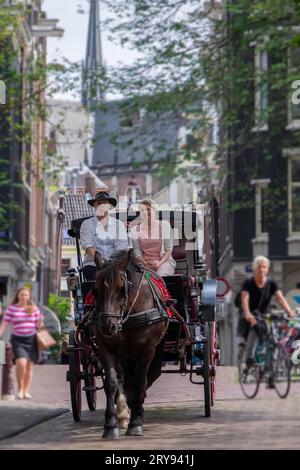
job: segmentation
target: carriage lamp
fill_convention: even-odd
[[[207,267],[203,260],[199,260],[194,266],[194,274],[195,280],[197,284],[201,284],[206,278],[207,271]]]
[[[69,291],[75,291],[77,288],[79,284],[79,278],[76,274],[76,270],[73,268],[72,268],[67,271],[67,275],[68,274],[66,281],[67,279],[67,286]]]

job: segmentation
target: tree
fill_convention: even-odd
[[[102,26],[109,31],[111,40],[138,52],[138,58],[131,64],[106,69],[99,77],[102,89],[114,94],[122,94],[131,109],[143,108],[152,116],[158,116],[168,112],[180,117],[200,102],[197,119],[192,120],[192,131],[196,135],[207,129],[217,109],[218,113],[220,139],[218,143],[203,151],[200,144],[196,152],[184,151],[184,158],[204,163],[200,173],[206,168],[205,178],[209,179],[211,166],[207,160],[212,151],[216,158],[212,169],[218,168],[220,179],[236,171],[236,167],[228,167],[228,153],[232,154],[243,176],[243,182],[233,188],[231,210],[254,203],[249,182],[256,177],[261,166],[272,164],[272,146],[275,141],[283,143],[287,138],[282,125],[286,108],[283,104],[291,90],[291,83],[298,78],[298,70],[287,73],[287,49],[300,46],[300,34],[293,29],[300,21],[300,6],[298,0],[258,0],[251,2],[247,0],[230,0],[224,2],[191,0],[103,0],[111,15]],[[260,113],[254,113],[254,92],[257,85],[262,89],[267,86],[272,99]],[[254,52],[255,44],[267,51],[272,59],[267,70],[259,72],[254,68]],[[276,188],[269,198],[271,213],[281,203],[284,185],[278,168]],[[271,132],[267,135],[270,145],[266,145],[264,133],[252,134],[253,125],[262,125],[267,119],[272,119]],[[164,167],[171,178],[180,168],[178,153],[169,158]],[[239,126],[239,134],[233,138],[232,128]],[[294,133],[294,145],[299,141],[299,133]],[[265,145],[261,156],[262,140]]]

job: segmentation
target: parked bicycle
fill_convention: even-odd
[[[265,326],[265,331],[263,336],[260,340],[257,347],[255,355],[255,364],[249,368],[246,364],[245,349],[245,345],[240,345],[238,356],[238,373],[240,385],[245,396],[250,399],[254,398],[257,395],[261,382],[267,382],[270,388],[274,388],[280,398],[286,398],[290,390],[291,376],[291,368],[290,359],[285,349],[281,343],[281,335],[280,324],[285,321],[283,315],[271,313],[269,314],[256,316],[258,323]]]

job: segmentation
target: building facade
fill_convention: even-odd
[[[15,53],[15,61],[11,66],[21,78],[21,86],[18,91],[19,100],[15,99],[15,106],[10,109],[0,107],[1,117],[1,139],[6,144],[1,146],[2,171],[8,168],[9,184],[1,186],[0,195],[2,201],[7,203],[5,216],[8,228],[1,232],[0,259],[0,293],[4,305],[8,303],[19,284],[28,284],[32,286],[35,298],[41,304],[47,304],[48,294],[56,290],[56,241],[55,237],[56,227],[56,200],[49,192],[44,183],[45,151],[44,152],[45,123],[39,110],[45,107],[45,78],[31,82],[28,75],[32,72],[33,64],[39,63],[42,68],[46,66],[47,38],[51,36],[62,36],[63,30],[57,28],[57,20],[48,19],[39,0],[23,2],[20,10],[20,3],[11,0],[2,5],[4,15],[9,10],[17,17],[17,27],[11,30],[10,40]],[[18,126],[27,126],[29,138],[23,140],[18,132]],[[0,75],[5,74],[5,70],[0,70]],[[33,102],[32,96],[37,97]]]
[[[300,156],[299,132],[300,126],[300,106],[292,103],[288,89],[283,86],[275,92],[272,80],[276,68],[286,64],[281,73],[283,81],[290,70],[300,66],[300,47],[280,48],[274,54],[268,44],[270,37],[266,26],[263,37],[258,36],[256,41],[251,42],[244,58],[254,70],[252,76],[247,78],[247,86],[250,92],[236,122],[226,127],[220,122],[220,143],[231,141],[223,155],[222,161],[227,170],[219,182],[220,194],[216,209],[219,215],[218,266],[220,275],[227,278],[233,288],[227,297],[225,306],[226,320],[226,330],[225,363],[232,364],[236,359],[236,343],[235,336],[238,316],[233,300],[244,279],[252,275],[252,259],[259,254],[269,258],[271,262],[270,276],[275,280],[286,296],[292,308],[296,307],[300,299],[300,218],[299,214]],[[246,124],[252,125],[247,140],[242,147],[238,145],[242,130]],[[234,57],[237,52],[237,48],[244,32],[231,43],[231,50]],[[230,28],[234,17],[226,11],[226,2],[224,2],[228,28]],[[282,24],[281,31],[286,27]],[[224,99],[231,101],[229,96]]]

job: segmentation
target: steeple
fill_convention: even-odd
[[[93,104],[93,101],[98,101],[102,99],[103,95],[98,84],[96,84],[97,80],[95,78],[100,72],[103,67],[102,42],[101,40],[100,17],[100,8],[99,4],[100,0],[90,0],[90,4],[89,21],[86,54],[85,60],[83,66],[83,72],[82,81],[83,85],[82,94],[82,101],[84,106],[89,107]]]

